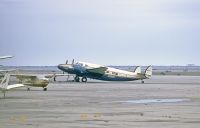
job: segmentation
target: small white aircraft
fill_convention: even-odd
[[[1,90],[3,94],[4,92],[4,97],[5,99],[5,95],[6,91],[7,91],[11,89],[26,86],[23,84],[15,84],[9,85],[10,75],[7,73],[6,73],[2,80],[0,84],[0,92]]]
[[[62,64],[58,65],[58,68],[64,72],[66,72],[70,74],[74,74],[77,76],[73,79],[77,82],[81,81],[80,80],[80,77],[82,77],[81,80],[83,82],[87,82],[87,78],[98,79],[98,80],[111,81],[128,81],[141,80],[143,84],[144,83],[143,79],[149,79],[152,75],[152,67],[150,66],[147,67],[144,73],[141,72],[141,67],[139,66],[136,67],[134,72],[127,71],[105,66],[96,64],[89,63],[83,62],[78,62],[74,64],[74,60],[73,59],[72,64],[68,64],[68,61],[66,61],[66,64]]]

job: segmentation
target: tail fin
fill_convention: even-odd
[[[152,66],[148,66],[146,69],[144,74],[146,78],[150,78],[152,75]]]
[[[139,66],[137,66],[134,71],[134,72],[138,74],[139,73],[141,73],[141,67]]]
[[[9,82],[10,76],[8,73],[6,73],[0,84],[0,88],[6,89],[6,87],[7,87]]]

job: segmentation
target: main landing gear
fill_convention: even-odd
[[[81,82],[87,82],[87,77],[82,77],[81,80]],[[77,76],[74,78],[75,82],[80,82],[80,78]]]
[[[141,80],[141,83],[144,84],[144,80]]]
[[[87,82],[87,78],[86,77],[82,77],[81,81],[83,82]]]

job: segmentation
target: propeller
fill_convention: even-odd
[[[73,58],[71,65],[72,64],[73,65],[75,61]],[[68,60],[66,60],[65,64],[68,64]]]

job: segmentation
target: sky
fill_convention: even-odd
[[[0,64],[18,66],[46,66],[57,65],[64,62],[68,59],[70,62],[73,58],[77,61],[83,61],[106,65],[180,65],[193,64],[200,65],[200,14],[200,0],[0,0],[0,55],[14,55],[14,59],[2,60]]]

